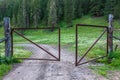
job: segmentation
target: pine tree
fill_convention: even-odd
[[[73,6],[74,2],[73,4],[74,0],[68,1],[70,0],[64,0],[64,18],[65,22],[69,25],[66,27],[72,27],[72,21],[74,17],[74,4]]]
[[[12,4],[13,6],[13,11],[12,18],[13,26],[16,27],[18,22],[17,17],[18,19],[18,13],[20,4],[19,6],[19,0],[13,0],[13,2],[11,2],[16,4]]]
[[[91,11],[90,11],[92,15],[97,17],[102,16],[104,12],[103,12],[105,4],[104,5],[105,1],[103,0],[94,0],[90,2],[92,3],[91,7]]]
[[[120,0],[116,0],[116,4],[114,8],[114,14],[115,18],[120,19]]]
[[[63,20],[64,10],[64,6],[63,2],[64,4],[63,0],[56,0],[57,2],[56,1],[57,7],[57,20],[58,18],[57,23],[61,21],[59,20]]]
[[[74,5],[74,15],[75,17],[73,18],[80,18],[83,14],[82,4],[81,0],[75,0]]]
[[[113,17],[117,19],[120,18],[120,13],[119,15],[120,11],[120,8],[119,10],[120,6],[120,1],[118,0],[106,0],[106,3],[104,11],[105,15],[108,16],[108,14],[113,14],[115,16]]]
[[[21,3],[22,11],[23,19],[24,23],[23,21],[24,27],[29,27],[30,21],[30,1],[32,0],[27,1],[29,0],[22,0],[22,5]]]
[[[56,0],[49,0],[48,3],[47,10],[48,8],[48,25],[49,27],[53,27],[53,28],[52,32],[54,30],[54,26],[55,28],[57,24],[57,12],[56,7],[57,9],[56,4]]]
[[[111,13],[111,1],[110,0],[106,0],[105,9],[104,10],[104,14],[107,15]]]
[[[68,25],[67,27],[71,27],[72,25],[72,20],[78,18],[83,17],[81,16],[91,14],[95,16],[100,16],[107,15],[111,13],[114,14],[115,18],[119,18],[120,17],[119,12],[120,14],[120,0],[28,0],[0,0],[0,21],[4,20],[3,19],[3,17],[7,16],[11,18],[12,22],[17,26],[17,25],[23,27],[29,27],[30,24],[35,25],[35,27],[38,27],[39,23],[41,23],[42,22],[45,26],[49,25],[49,27],[54,26],[55,28],[57,24],[61,21],[65,21]]]
[[[33,22],[36,28],[37,28],[39,23],[41,19],[41,13],[42,15],[41,10],[41,6],[42,8],[41,3],[42,0],[32,0],[31,3],[31,7],[33,19]]]
[[[23,19],[24,27],[27,27],[26,20],[27,13],[26,6],[26,0],[22,0],[22,9]]]
[[[84,16],[85,15],[89,14],[90,9],[90,5],[92,0],[81,0],[83,12]]]
[[[42,8],[40,9],[42,9],[41,13],[42,11],[41,18],[43,21],[45,26],[47,26],[48,22],[48,11],[47,6],[48,8],[48,1],[50,0],[43,0],[45,1],[42,0],[41,4]]]

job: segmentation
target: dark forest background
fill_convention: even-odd
[[[108,14],[113,13],[116,19],[120,19],[120,0],[0,0],[0,22],[3,21],[3,17],[5,17],[6,16],[11,18],[11,22],[14,27],[37,27],[35,28],[39,27],[40,24],[42,24],[46,26],[52,26],[56,27],[57,26],[59,22],[64,21],[68,26],[66,27],[70,27],[72,26],[71,21],[75,19],[80,18],[85,15],[90,15],[94,17],[108,16]]]

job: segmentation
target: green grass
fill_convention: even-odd
[[[67,28],[67,26],[65,22],[61,22],[60,21],[59,26],[63,28],[61,28],[61,45],[64,46],[68,46],[65,48],[68,48],[73,51],[75,50],[75,25],[79,23],[84,24],[101,25],[108,25],[107,19],[106,19],[103,17],[98,18],[94,18],[89,16],[85,16],[80,19],[73,20],[73,27],[69,28]],[[80,27],[78,31],[79,31],[78,40],[79,40],[78,43],[79,55],[83,55],[83,54],[92,44],[98,37],[103,31],[105,29],[94,28],[84,27]],[[43,30],[30,30],[28,31],[24,31],[24,36],[36,43],[39,44],[53,44],[57,45],[58,41],[58,30],[53,31],[55,32],[50,32]],[[91,69],[95,70],[97,72],[102,75],[107,75],[107,71],[109,71],[111,69],[120,69],[119,62],[120,64],[120,56],[118,56],[120,52],[120,50],[119,48],[117,54],[116,52],[114,53],[114,57],[111,64],[107,64],[107,58],[96,61],[105,65],[97,66],[91,66]],[[86,58],[87,60],[98,57],[105,55],[106,51],[106,35],[104,35],[100,40],[89,53]],[[15,57],[29,57],[31,54],[31,52],[22,49],[25,49],[21,47],[14,46],[15,48]],[[14,32],[14,44],[26,44],[31,43],[26,40],[22,38],[16,34]],[[120,28],[120,24],[118,20],[117,20],[115,21],[114,22],[114,27],[116,28]],[[0,52],[3,53],[3,50],[4,46],[2,43],[2,48],[3,46],[2,50],[0,45]],[[0,29],[0,30],[2,33],[3,35],[3,29]],[[119,44],[120,42],[118,41],[117,40],[116,44]],[[2,37],[1,33],[0,36],[1,37]],[[116,58],[115,56],[116,54],[117,56]],[[120,37],[119,34],[118,37]],[[23,54],[26,53],[25,55]],[[116,34],[118,34],[117,32]]]
[[[4,47],[4,43],[1,43],[0,46],[0,79],[12,69],[12,64],[17,63],[23,62],[21,61],[23,60],[19,60],[15,58],[27,58],[31,56],[33,54],[29,51],[23,49],[25,48],[21,47],[16,47],[14,51],[14,54],[12,59],[10,58],[5,58]]]
[[[112,66],[113,66],[115,70],[116,69],[120,69],[120,52],[118,51],[114,52],[113,52],[111,56],[113,59],[111,64],[109,65]]]
[[[4,31],[3,27],[1,28],[0,29],[0,39],[4,37]]]
[[[9,72],[12,68],[12,63],[17,63],[21,61],[19,61],[14,58],[10,58],[0,57],[0,78],[1,80],[3,76]]]
[[[107,62],[107,58],[101,59],[96,62],[98,62],[103,64],[104,65],[92,66],[91,64],[90,68],[92,69],[99,74],[100,74],[107,77],[107,75],[108,71],[113,70],[120,70],[120,46],[119,49],[115,52],[113,53],[112,57],[113,59],[111,63],[109,65]],[[83,17],[82,19],[78,19],[72,22],[75,24],[79,23],[84,24],[89,24],[100,25],[104,25],[102,26],[106,25],[107,26],[108,24],[104,17],[98,18],[92,18],[88,16]],[[105,47],[104,49],[105,45],[101,43],[104,41],[102,41],[99,46],[101,46],[95,50],[94,48],[88,55],[89,58],[92,58],[97,57],[102,55],[100,54],[104,55],[105,52],[104,51]],[[87,42],[87,41],[85,42],[86,41],[85,40],[91,40],[94,41],[90,38],[95,38],[98,33],[99,35],[99,32],[94,29],[95,30],[90,29],[89,31],[87,30],[88,31],[83,30],[85,34],[81,34],[84,36],[89,33],[89,34],[94,37],[88,38],[88,37],[81,43],[82,45],[84,51],[83,52],[87,49],[85,48],[86,46],[87,45],[91,43],[90,42],[88,43]],[[114,28],[119,28],[120,30],[120,22],[119,20],[115,20],[114,23]],[[120,38],[120,31],[118,32],[114,32],[114,35]],[[115,40],[114,43],[115,44],[120,44],[120,41]],[[107,36],[104,36],[103,40],[105,40],[105,37]],[[80,49],[83,49],[81,48],[79,48],[79,50],[80,52]],[[87,43],[86,45],[84,43],[86,43]],[[101,48],[102,45],[102,50]]]
[[[111,63],[107,63],[108,59],[107,58],[101,59],[97,61],[99,64],[100,65],[94,65],[96,66],[92,65],[88,66],[97,73],[103,75],[101,76],[109,77],[106,75],[110,72],[108,71],[116,71],[116,70],[120,71],[120,51],[115,51],[117,52],[112,52],[114,53],[110,56],[113,58]]]
[[[102,25],[102,26],[106,25],[107,26],[108,25],[107,20],[103,17],[95,18],[91,17],[88,15],[89,16],[85,16],[80,19],[77,19],[73,21],[74,25],[78,23],[85,24],[98,25]]]
[[[33,53],[27,50],[23,50],[25,49],[22,47],[16,46],[14,49],[14,53],[13,57],[16,58],[27,58],[31,56],[32,54]]]
[[[7,73],[12,69],[12,65],[5,64],[1,64],[0,67],[0,80],[2,79],[2,75],[3,76]]]
[[[21,63],[22,61],[23,60],[19,60],[15,58],[27,58],[31,56],[32,54],[32,53],[26,50],[24,50],[21,48],[16,48],[14,52],[14,55],[12,59],[10,58],[5,58],[4,55],[2,54],[4,56],[1,57],[0,58],[1,59],[0,64],[0,79],[12,69],[12,64],[17,63]]]
[[[89,66],[90,69],[94,70],[94,72],[106,77],[107,77],[107,73],[108,73],[110,67],[108,66],[102,65],[100,66]]]

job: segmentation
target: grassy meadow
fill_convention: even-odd
[[[85,16],[80,19],[73,20],[73,27],[70,28],[66,28],[66,24],[63,22],[59,23],[59,25],[61,28],[61,44],[62,46],[66,46],[69,50],[74,52],[75,50],[75,25],[79,23],[84,24],[101,25],[108,25],[107,21],[108,20],[103,17],[99,18],[94,18],[89,16]],[[78,51],[80,56],[88,49],[99,36],[104,30],[104,29],[97,28],[83,27],[79,27],[78,32],[79,33],[78,38],[78,47],[79,51]],[[52,44],[57,45],[58,41],[58,30],[56,30],[53,32],[51,32],[43,30],[30,30],[22,32],[24,35],[26,37],[34,42],[38,44]],[[107,64],[107,58],[96,61],[103,64],[104,65],[94,66],[91,65],[90,68],[94,70],[100,74],[102,75],[106,75],[108,70],[113,69],[113,70],[118,69],[120,69],[120,56],[118,56],[120,52],[120,48],[119,46],[117,51],[112,54],[115,54],[111,56],[113,56],[113,59],[111,64]],[[94,58],[102,56],[106,54],[106,32],[104,35],[93,48],[86,57],[87,60]],[[27,41],[16,34],[14,32],[14,51],[15,57],[29,57],[32,53],[28,51],[27,51],[22,47],[16,46],[16,44],[27,44],[31,43]],[[4,64],[0,64],[0,73],[7,72],[11,69],[11,65]],[[2,43],[0,43],[0,53],[3,57],[4,55],[4,44]],[[120,22],[116,20],[115,22],[114,20],[114,27],[116,28],[120,28]],[[1,31],[0,38],[4,37],[3,36],[3,28],[0,28],[0,33]],[[120,41],[116,40],[114,40],[115,45],[116,44],[120,44]],[[117,35],[120,39],[120,31],[119,31],[114,35]],[[6,71],[4,71],[3,66],[7,67]],[[5,75],[3,74],[4,75],[0,75],[1,76]]]

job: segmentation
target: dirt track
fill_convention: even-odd
[[[17,63],[17,67],[12,70],[9,74],[5,76],[3,80],[108,80],[103,77],[96,74],[88,68],[88,65],[90,64],[86,64],[78,67],[75,67],[74,62],[75,62],[74,59],[74,53],[70,52],[65,49],[62,49],[61,52],[61,60],[60,62],[56,62],[52,61],[53,62],[45,61],[32,61],[34,60],[26,61],[22,62],[24,63],[18,64]],[[32,57],[37,58],[41,57],[39,56],[46,58],[52,58],[49,55],[42,50],[35,46],[31,44],[28,44],[24,45],[18,45],[20,46],[24,46],[25,48],[26,49],[32,52],[33,53]],[[55,55],[57,56],[57,49],[55,47],[47,45],[40,45],[43,47],[47,50],[51,52]]]

